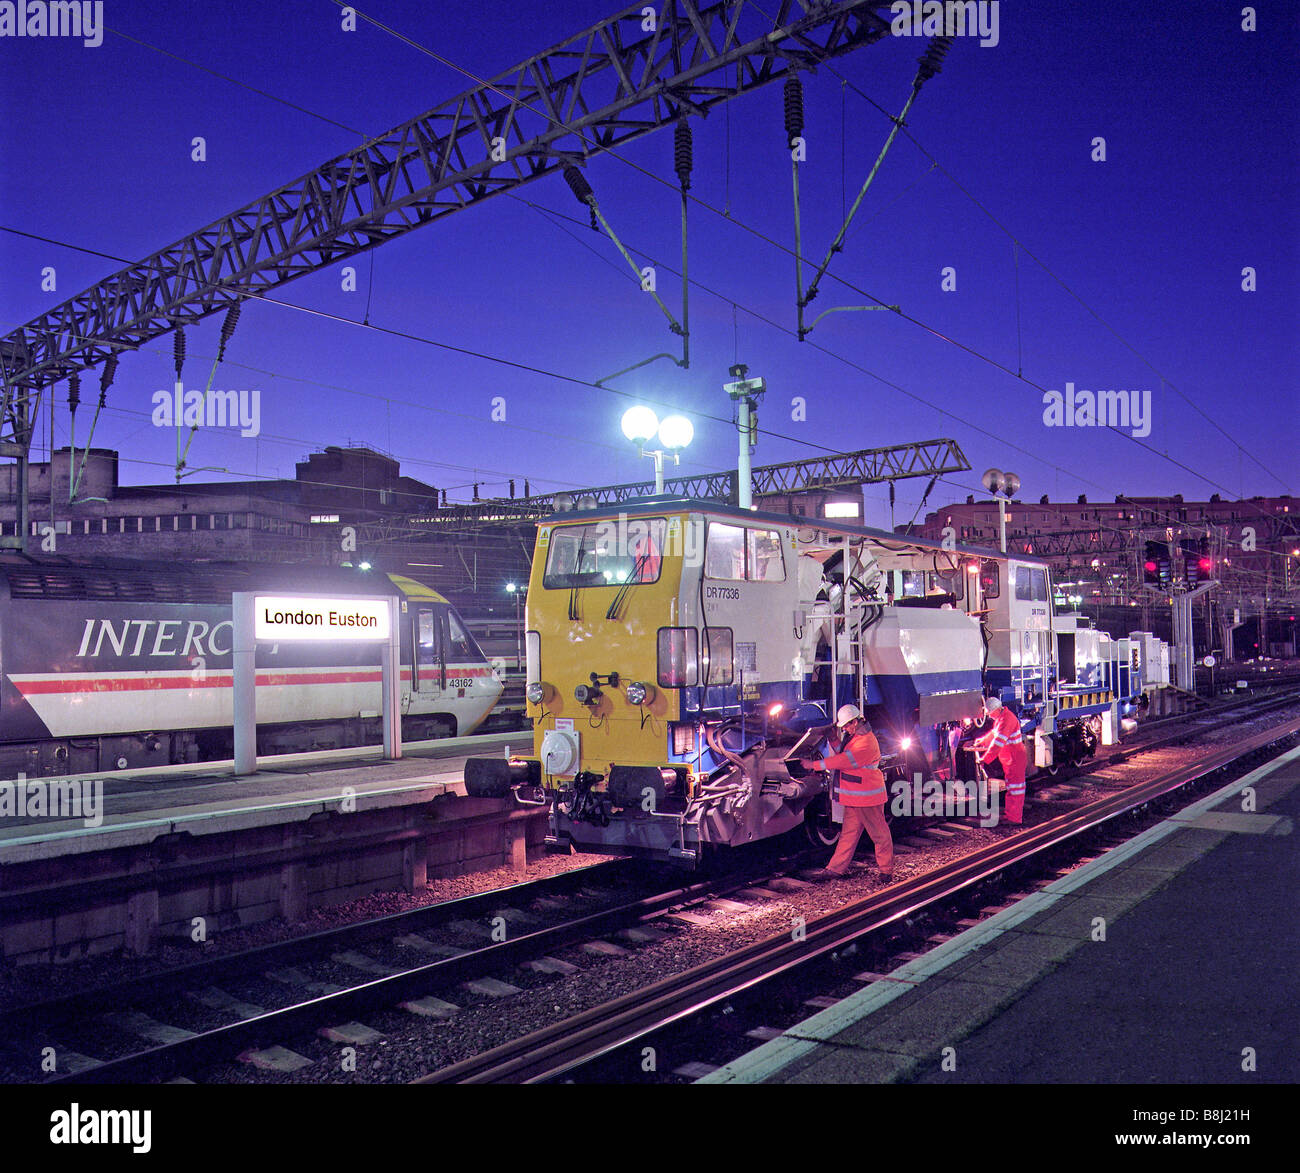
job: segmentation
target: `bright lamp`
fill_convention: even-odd
[[[646,406],[638,405],[630,408],[624,413],[621,423],[623,433],[629,441],[642,445],[659,431],[659,421],[655,412]]]

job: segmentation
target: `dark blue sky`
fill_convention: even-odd
[[[740,224],[790,249],[794,228],[779,84],[695,119],[694,196],[734,219],[692,207],[692,277],[720,296],[693,289],[691,370],[661,361],[614,384],[693,415],[698,429],[684,469],[734,467],[736,439],[721,389],[737,356],[769,381],[756,464],[948,435],[960,442],[976,470],[936,487],[928,506],[965,497],[989,464],[1017,471],[1027,499],[1183,492],[1188,498],[1296,491],[1300,296],[1297,8],[1290,3],[1257,4],[1259,32],[1242,32],[1239,3],[1001,3],[995,48],[961,38],[913,108],[908,129],[951,179],[905,137],[898,138],[831,273],[924,324],[881,312],[830,315],[801,346],[794,339],[793,259]],[[108,32],[98,49],[63,40],[0,40],[1,225],[135,260],[357,145],[354,134]],[[312,448],[347,441],[373,443],[455,499],[504,493],[508,475],[543,491],[647,476],[618,427],[627,398],[267,304],[248,305],[214,387],[261,391],[261,435],[202,431],[189,461],[243,476],[284,476]],[[520,188],[519,197],[578,221],[557,222],[519,200],[500,196],[392,242],[358,260],[359,292],[342,292],[339,266],[282,287],[276,297],[356,320],[364,317],[373,256],[372,323],[591,381],[678,343],[558,175]],[[466,77],[366,23],[346,34],[329,0],[191,3],[107,0],[105,25],[348,126],[374,135],[469,87]],[[893,112],[904,102],[924,39],[888,38],[806,78],[808,161],[801,171],[806,251],[820,259],[889,129],[888,120],[835,74]],[[454,4],[372,0],[361,9],[474,74],[488,78],[617,11],[611,0]],[[680,251],[670,129],[593,160],[585,171],[605,213],[628,246],[676,269]],[[169,338],[124,358],[94,440],[122,449],[124,482],[171,481],[175,434],[150,425],[151,395],[172,380]],[[0,328],[12,329],[121,267],[101,258],[0,232]],[[1097,428],[1045,428],[1041,389],[1150,389],[1153,423],[1143,443]],[[206,383],[221,320],[190,330],[186,387]],[[862,302],[862,294],[828,277],[814,310]],[[898,521],[910,518],[925,482],[900,483]],[[661,268],[658,290],[675,312],[681,300],[677,279]],[[1014,245],[999,223],[1052,272],[1019,255],[1019,345]],[[886,520],[880,488],[869,490],[871,520]],[[190,140],[206,138],[207,162],[190,161]],[[1258,291],[1241,290],[1243,267],[1257,268]],[[956,269],[957,292],[940,291],[943,267]],[[56,267],[57,292],[41,290],[43,267]],[[505,397],[506,422],[491,422],[493,397]],[[67,443],[67,412],[59,407],[55,442]],[[1095,136],[1106,138],[1107,162],[1091,161]],[[1025,375],[1026,383],[939,335]],[[793,397],[806,399],[806,420],[791,419]],[[81,394],[93,404],[99,378],[89,375]]]

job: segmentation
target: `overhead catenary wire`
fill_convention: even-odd
[[[351,8],[358,16],[397,39],[436,60],[441,64],[460,73],[480,86],[491,90],[513,105],[519,105],[558,126],[568,126],[548,111],[540,110],[507,93],[499,87],[405,35],[342,0],[332,0],[337,6]],[[1013,371],[1004,364],[969,345],[952,338],[915,317],[888,303],[837,274],[827,273],[831,278],[883,308],[890,309],[900,317],[921,329],[981,360],[1019,381],[1041,392],[1049,390],[1024,376]],[[1140,438],[1126,432],[1118,425],[1105,425],[1108,430],[1138,445],[1153,455],[1178,467],[1183,471],[1231,495],[1232,490],[1199,471],[1146,443]],[[797,252],[729,214],[724,215],[722,211],[713,205],[695,196],[688,197],[711,212],[722,217],[772,246],[788,254],[798,260]],[[617,150],[591,143],[585,132],[570,129],[573,134],[586,144],[621,162],[657,183],[668,185],[668,181],[632,161]],[[763,13],[768,19],[772,19],[769,14]],[[842,78],[838,72],[834,74]],[[763,11],[755,6],[757,11]]]
[[[430,51],[412,41],[408,38],[402,36],[394,32],[393,34],[410,44],[424,52],[429,52],[430,55],[440,60],[445,64],[452,68],[456,69],[461,72],[472,78],[476,76],[468,71],[464,70],[443,58],[442,58],[437,54]],[[343,124],[331,119],[325,118],[325,116],[315,114],[315,112],[309,111],[304,108],[291,103],[283,103],[285,104],[309,114],[315,117],[321,118],[325,121],[332,123],[333,125],[341,127],[348,130],[352,133],[359,133],[353,128],[347,127]],[[780,437],[789,440],[797,444],[804,445],[809,445],[809,442],[801,438],[788,436]],[[275,98],[275,96],[267,94],[265,91],[259,90],[256,87],[246,86],[245,87],[264,96],[272,98],[272,100],[283,101],[282,99]],[[948,412],[943,412],[952,418],[956,419],[960,422],[966,423],[969,426],[975,426],[962,419],[962,417],[958,416],[954,413]],[[488,359],[491,361],[510,361],[508,360],[502,360],[497,356],[483,355],[481,354],[477,356]],[[1083,478],[1078,478],[1076,474],[1072,473],[1068,470],[1059,469],[1059,466],[1051,466],[1058,468],[1058,471],[1062,471],[1069,475],[1078,479],[1083,480]],[[302,307],[293,307],[292,303],[282,302],[277,302],[273,301],[272,304],[278,304],[287,305],[293,308],[304,308]],[[826,451],[831,451],[833,450],[825,447],[826,446],[813,444],[809,446],[820,448]],[[871,372],[859,367],[862,370],[867,374],[874,378],[880,378],[872,372]],[[392,31],[379,24],[379,22],[373,20],[370,22],[378,25],[386,31],[392,32]],[[245,84],[236,80],[237,79],[226,78],[226,80],[230,80],[236,84],[243,85]],[[423,341],[429,342],[435,345],[440,345],[435,340],[427,339],[423,339]],[[718,211],[702,201],[696,201],[699,202],[704,203],[704,206],[709,208],[709,210],[717,212]],[[764,430],[764,434],[773,435],[781,435],[778,433],[772,433],[765,429]],[[937,405],[930,404],[928,405],[937,410],[943,411],[943,409],[937,408]],[[903,390],[906,395],[907,393],[904,389],[898,388],[896,384],[889,384],[899,390]],[[216,74],[215,71],[208,70],[207,72],[211,72],[220,77],[224,77],[226,75]],[[659,181],[659,177],[647,172],[651,177]],[[155,46],[147,46],[147,42],[138,42],[151,48],[158,48]],[[617,152],[609,152],[615,155],[616,158],[621,158]],[[530,368],[524,365],[524,369],[538,370],[538,368]],[[727,214],[726,218],[735,220],[734,218]],[[925,402],[924,400],[919,399],[919,397],[913,396],[913,398],[918,398],[918,401]],[[585,382],[582,380],[572,380],[579,383]],[[348,319],[340,318],[341,321],[351,321]],[[178,57],[176,58],[179,60],[185,61],[186,59]],[[170,56],[178,56],[174,54],[167,54]],[[737,303],[733,301],[733,308]],[[475,352],[465,351],[465,353],[473,353]],[[1084,483],[1096,483],[1094,482],[1090,482],[1084,481]],[[157,50],[161,52],[167,52],[164,50]],[[1020,451],[1027,451],[1023,449],[1017,449]],[[190,64],[196,64],[192,62],[186,62]],[[944,339],[947,341],[953,341],[950,339]],[[885,382],[888,384],[888,380],[882,380]],[[268,298],[262,300],[273,300]],[[961,345],[958,343],[954,343],[954,345]],[[1168,460],[1172,458],[1164,457]],[[1027,455],[1032,455],[1034,454],[1027,453]],[[130,40],[135,38],[126,38]],[[205,68],[201,66],[197,66],[200,68]],[[98,254],[102,256],[107,254]],[[988,435],[989,433],[985,432],[984,434]],[[747,308],[746,312],[750,312]],[[521,365],[519,364],[511,364],[514,365]],[[559,377],[566,377],[564,376],[556,376]],[[631,164],[630,165],[635,166],[635,164]],[[762,315],[755,315],[760,317]],[[833,356],[838,358],[840,356]],[[746,227],[743,224],[742,227]],[[826,349],[818,347],[820,349]],[[827,353],[833,353],[828,351]],[[612,388],[607,390],[613,390]],[[1187,466],[1181,466],[1185,468]],[[936,165],[938,165],[936,161]]]

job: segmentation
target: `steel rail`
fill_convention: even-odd
[[[207,984],[273,967],[282,966],[349,944],[359,944],[377,938],[438,927],[444,921],[462,919],[518,901],[528,901],[540,895],[561,894],[566,888],[600,879],[600,872],[626,870],[628,859],[606,860],[553,875],[311,933],[211,958],[206,958],[82,991],[0,1009],[0,1037],[9,1037],[39,1021],[45,1026],[110,1008],[119,1009],[145,998],[157,1001],[187,987]]]
[[[726,893],[754,882],[753,877],[731,881],[708,880],[663,892],[456,956],[406,970],[202,1032],[185,1039],[152,1047],[51,1079],[43,1084],[121,1083],[163,1078],[181,1069],[230,1060],[240,1051],[312,1029],[324,1022],[343,1021],[376,1009],[390,1009],[396,1004],[466,980],[568,944],[647,919],[685,902]]]
[[[773,978],[826,955],[869,933],[901,920],[1028,859],[1200,779],[1279,740],[1300,733],[1300,720],[1293,719],[1242,742],[1222,749],[1190,766],[1183,765],[1147,782],[1063,814],[948,865],[832,912],[806,925],[806,938],[795,942],[788,933],[768,939],[663,980],[424,1077],[416,1083],[529,1083],[550,1080]]]

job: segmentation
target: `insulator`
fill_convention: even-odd
[[[580,203],[589,204],[594,201],[594,193],[589,183],[579,169],[571,164],[567,164],[564,169],[564,176],[573,193]]]
[[[113,382],[118,364],[118,356],[115,352],[107,358],[101,376],[100,404],[103,405],[107,389]]]
[[[226,348],[235,331],[243,303],[236,301],[229,306],[221,328],[218,353],[218,361],[223,361]]]
[[[524,497],[527,498],[531,497],[530,485],[528,479],[524,479]]]
[[[69,380],[68,395],[68,404],[70,412],[75,412],[80,400],[80,375],[78,373],[70,376]]]
[[[182,376],[182,370],[186,354],[186,346],[183,326],[177,325],[173,336],[174,350],[174,361],[177,380],[180,381]]]
[[[674,134],[674,157],[675,169],[682,191],[689,190],[691,173],[693,169],[693,132],[686,117],[676,123]]]
[[[794,140],[802,135],[804,128],[803,81],[795,74],[785,81],[784,92],[785,127],[788,143],[793,146]]]
[[[512,500],[515,498],[515,481],[513,477],[509,481],[509,495]]]
[[[951,48],[953,41],[953,37],[937,37],[932,39],[924,54],[918,60],[918,84],[928,80],[940,71],[944,58]]]

